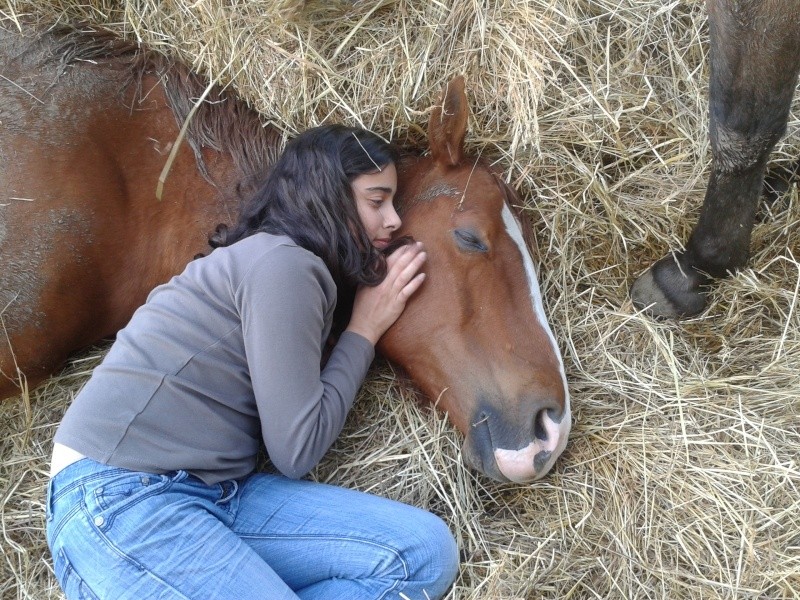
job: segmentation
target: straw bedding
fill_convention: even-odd
[[[496,160],[520,192],[535,224],[536,247],[548,312],[564,357],[573,400],[574,422],[570,445],[552,474],[532,485],[499,485],[467,471],[460,462],[460,438],[441,415],[422,408],[389,365],[375,365],[342,437],[315,474],[317,478],[419,504],[446,518],[459,541],[464,565],[450,599],[632,598],[800,598],[800,204],[795,184],[779,190],[754,231],[751,267],[716,287],[709,311],[686,322],[657,322],[635,312],[626,294],[632,279],[669,249],[679,248],[699,210],[710,161],[706,127],[708,69],[706,15],[700,0],[497,0],[273,2],[251,0],[27,2],[2,0],[0,7],[7,27],[26,16],[46,22],[81,19],[98,23],[182,57],[200,71],[231,86],[289,134],[324,121],[357,122],[410,145],[420,144],[429,108],[450,76],[465,73],[472,107],[468,148]],[[77,357],[67,371],[27,397],[8,401],[0,407],[1,598],[59,598],[44,540],[44,488],[52,434],[66,406],[103,352],[97,349]],[[796,104],[786,138],[774,153],[772,168],[790,166],[800,154]]]

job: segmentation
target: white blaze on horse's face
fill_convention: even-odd
[[[543,439],[535,439],[525,447],[518,449],[495,448],[494,453],[496,463],[501,473],[512,482],[525,483],[538,479],[548,472],[566,446],[571,425],[570,397],[562,359],[555,339],[546,317],[537,275],[529,252],[524,240],[519,222],[504,202],[502,217],[508,234],[517,245],[523,261],[530,290],[530,297],[533,310],[540,326],[545,330],[552,345],[552,349],[559,362],[560,372],[564,388],[564,411],[558,420],[554,420],[549,411],[542,414],[540,426],[544,434]]]

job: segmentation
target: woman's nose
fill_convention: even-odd
[[[388,210],[384,216],[384,226],[386,229],[395,230],[399,228],[402,222],[400,218],[393,205],[390,205]]]

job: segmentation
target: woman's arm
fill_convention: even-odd
[[[237,292],[237,303],[240,307],[245,350],[253,390],[261,424],[261,433],[271,460],[282,473],[293,478],[302,477],[317,464],[341,431],[347,415],[374,355],[373,345],[358,335],[343,335],[334,349],[324,371],[319,370],[324,340],[329,331],[336,299],[336,288],[322,260],[299,247],[286,245],[269,251],[248,274]]]

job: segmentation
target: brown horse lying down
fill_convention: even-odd
[[[671,317],[691,316],[702,311],[706,305],[707,287],[715,277],[722,277],[745,265],[749,256],[750,240],[769,153],[785,131],[791,104],[800,69],[800,4],[795,0],[773,0],[766,2],[751,0],[707,0],[710,37],[710,129],[712,149],[712,170],[699,220],[692,232],[684,251],[671,254],[656,263],[636,281],[632,289],[634,303],[656,315]]]
[[[243,199],[256,188],[282,145],[280,137],[238,98],[209,86],[184,66],[103,32],[68,30],[25,39],[17,33],[0,32],[0,247],[0,302],[2,333],[0,348],[0,397],[14,396],[25,383],[33,387],[61,366],[71,353],[121,329],[152,288],[180,271],[196,254],[207,251],[207,237],[217,224],[234,222]],[[396,201],[404,221],[403,232],[425,242],[429,256],[425,285],[379,344],[379,350],[407,373],[465,435],[464,454],[471,466],[496,479],[529,482],[546,474],[566,444],[570,423],[569,398],[560,354],[546,320],[532,262],[512,207],[517,197],[484,162],[463,155],[468,110],[463,79],[457,78],[446,87],[441,104],[432,113],[428,131],[430,151],[426,157],[408,157],[399,166],[399,188]],[[158,200],[155,192],[171,151],[174,155]],[[179,143],[179,127],[190,117],[184,143]],[[190,112],[202,94],[210,89],[207,99]]]

